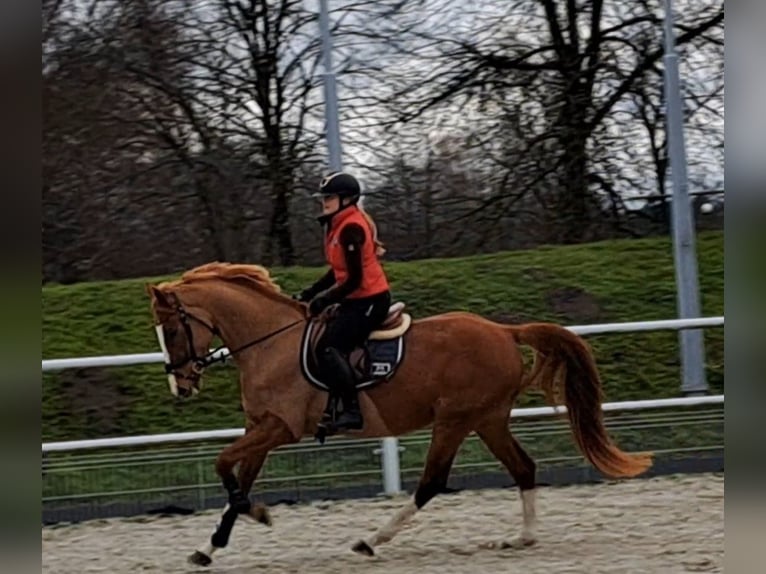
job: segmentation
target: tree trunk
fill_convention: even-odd
[[[271,244],[276,243],[279,261],[282,266],[289,266],[295,264],[295,253],[290,226],[288,200],[288,192],[287,187],[282,181],[275,185],[273,200],[273,209],[270,222],[269,235]]]
[[[592,221],[591,204],[587,181],[587,171],[588,165],[587,144],[590,134],[587,125],[587,115],[590,103],[590,95],[586,84],[580,81],[579,73],[568,76],[564,97],[565,101],[559,121],[560,129],[559,143],[564,157],[560,171],[558,195],[555,202],[559,227],[558,240],[565,244],[578,243],[586,240]]]

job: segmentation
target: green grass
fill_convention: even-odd
[[[676,317],[672,247],[668,237],[547,248],[474,257],[386,264],[396,298],[405,301],[415,318],[450,310],[468,310],[488,317],[551,321],[568,324],[666,319]],[[126,368],[92,369],[54,373],[43,375],[43,441],[235,427],[243,425],[233,367],[216,367],[207,372],[204,391],[194,400],[179,405],[169,396],[161,364]],[[43,358],[54,358],[158,351],[144,284],[162,278],[45,286],[42,291],[42,336]],[[679,387],[679,365],[677,333],[666,332],[588,337],[595,351],[608,401],[677,396]],[[709,232],[698,236],[697,245],[703,316],[723,315],[724,272],[723,233]],[[723,392],[723,329],[707,329],[704,337],[708,380],[714,392]],[[586,319],[555,310],[548,297],[563,288],[587,293],[597,314]],[[320,276],[322,268],[272,268],[272,272],[285,291],[294,293]],[[524,396],[520,405],[543,404],[537,395]]]

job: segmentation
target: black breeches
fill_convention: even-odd
[[[317,344],[317,356],[322,357],[324,349],[333,347],[347,356],[355,348],[365,342],[370,333],[381,325],[386,318],[391,301],[390,291],[362,299],[346,299],[340,305],[336,315],[329,323]]]

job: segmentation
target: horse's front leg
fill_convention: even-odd
[[[251,488],[265,461],[268,453],[259,453],[240,462],[238,477],[240,488],[246,498],[249,495]],[[270,514],[265,504],[261,503],[252,504],[248,500],[248,511],[244,515],[254,521],[268,526],[272,525]]]
[[[263,504],[252,505],[248,497],[252,485],[264,463],[269,451],[279,446],[293,441],[292,436],[287,426],[278,418],[270,416],[258,424],[248,428],[246,434],[221,452],[216,461],[216,469],[228,494],[228,501],[214,532],[208,541],[190,556],[189,561],[196,565],[208,566],[212,561],[212,554],[217,550],[227,546],[236,519],[241,513],[258,522],[270,525],[271,521],[268,511]],[[234,475],[233,471],[238,462],[240,464],[238,480]]]

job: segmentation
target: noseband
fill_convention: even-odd
[[[220,349],[211,352],[201,357],[196,353],[190,320],[194,320],[202,325],[214,335],[220,336],[218,329],[185,309],[175,293],[171,293],[174,300],[174,310],[179,316],[186,337],[188,348],[187,357],[171,363],[166,360],[165,367],[165,372],[176,377],[191,379],[195,383],[200,379],[204,369],[220,358],[214,360],[214,356]],[[183,375],[176,370],[190,363],[192,366],[192,371],[191,375]]]

